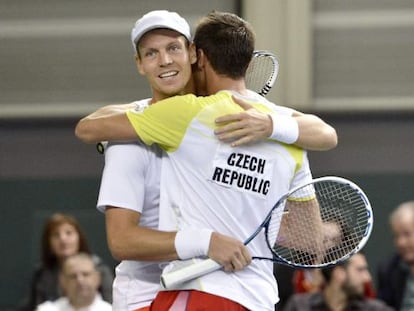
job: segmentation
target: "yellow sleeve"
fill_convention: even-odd
[[[176,150],[180,144],[185,134],[187,128],[191,121],[201,108],[201,105],[197,104],[198,99],[194,95],[177,96],[173,97],[158,102],[139,112],[131,110],[127,112],[127,116],[131,124],[134,128],[140,138],[145,144],[150,145],[156,143],[167,152],[171,152]]]

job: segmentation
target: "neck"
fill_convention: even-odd
[[[183,89],[175,93],[171,93],[169,94],[157,92],[153,90],[153,95],[151,99],[150,104],[152,104],[165,99],[169,98],[173,96],[190,94],[195,92],[195,87],[194,83],[193,78],[191,78]]]
[[[247,91],[244,78],[238,79],[234,79],[227,76],[216,73],[212,67],[208,64],[205,69],[205,74],[206,88],[207,94],[214,94],[220,91],[225,90],[229,90],[234,91],[242,95],[247,95]]]
[[[208,84],[208,88],[207,90],[208,94],[214,94],[222,90],[229,90],[234,91],[242,95],[247,95],[247,90],[246,88],[244,79],[236,80],[226,77],[219,76],[215,79],[211,79]]]
[[[96,297],[89,297],[91,298],[84,299],[74,298],[76,299],[69,300],[71,305],[72,306],[74,310],[79,310],[83,308],[85,308],[92,305]]]
[[[323,294],[324,298],[327,305],[332,311],[341,311],[345,310],[347,302],[347,298],[345,293],[341,290],[340,289],[333,286],[328,286],[324,289]]]

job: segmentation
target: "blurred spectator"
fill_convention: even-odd
[[[293,286],[295,293],[310,293],[322,290],[324,286],[325,281],[320,269],[299,269],[294,271],[293,278]],[[367,298],[376,298],[376,294],[374,286],[371,280],[364,283],[364,296]]]
[[[100,273],[97,271],[95,263],[92,257],[85,253],[78,253],[65,259],[59,274],[59,283],[65,295],[54,301],[48,301],[44,302],[37,307],[36,311],[68,311],[72,310],[103,311],[112,311],[112,306],[107,302],[103,301],[101,295],[97,292],[101,281]]]
[[[324,278],[322,274],[320,269],[299,269],[294,272],[293,277],[293,284],[295,293],[311,293],[321,291],[324,285]]]
[[[293,294],[304,293],[310,293],[322,291],[324,286],[325,281],[320,269],[300,269],[291,267],[284,265],[275,264],[274,272],[277,277],[278,284],[283,284],[283,286],[279,286],[279,295],[280,301],[278,302],[276,310],[283,310],[283,308],[286,303]],[[376,298],[376,292],[373,283],[371,280],[364,283],[364,296],[367,298]]]
[[[397,310],[402,311],[414,310],[414,201],[402,202],[391,214],[389,220],[394,239],[394,243],[397,253],[379,264],[378,269],[378,297]]]
[[[61,265],[66,258],[80,252],[90,254],[90,250],[87,241],[86,237],[77,220],[73,216],[57,213],[49,218],[46,222],[43,229],[41,244],[41,265],[35,271],[33,275],[29,296],[26,300],[18,309],[21,310],[35,310],[36,306],[45,301],[52,301],[57,299],[63,295],[59,285],[58,276]],[[101,284],[99,290],[104,300],[111,302],[112,298],[112,292],[113,272],[97,255],[92,255],[96,265],[101,275]]]
[[[371,276],[368,269],[368,265],[364,255],[361,253],[357,253],[348,260],[333,267],[321,269],[325,284],[322,291],[318,291],[313,293],[295,294],[291,297],[285,306],[284,311],[310,311],[314,310],[322,311],[326,310],[339,311],[389,311],[393,309],[385,305],[382,301],[365,297],[365,284],[371,282]]]

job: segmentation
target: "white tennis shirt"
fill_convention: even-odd
[[[93,311],[113,311],[112,306],[108,302],[104,301],[100,295],[97,295],[92,304],[84,308],[76,309],[71,305],[67,297],[62,297],[54,301],[47,301],[37,306],[36,311]]]
[[[110,143],[105,151],[105,165],[102,177],[97,207],[100,211],[104,212],[107,206],[111,206],[128,209],[141,213],[139,226],[158,229],[158,214],[160,186],[160,177],[162,150],[156,145],[150,147],[138,142],[134,143]],[[130,261],[124,259],[116,268],[113,289],[113,309],[119,311],[131,311],[149,305],[156,295],[160,288],[159,283],[161,271],[158,262]],[[149,99],[137,102],[137,106],[143,108],[148,105]]]
[[[232,102],[230,92],[223,91],[209,97],[197,97],[190,95],[174,97],[158,102],[141,112],[131,111],[126,114],[142,141],[149,145],[156,143],[169,154],[164,158],[161,179],[160,230],[177,230],[188,227],[196,228],[209,228],[226,235],[232,236],[243,241],[257,228],[278,198],[291,188],[312,179],[306,152],[294,146],[267,140],[257,143],[233,148],[217,140],[214,134],[215,120],[218,116],[240,112],[241,108]],[[273,275],[273,266],[272,262],[255,260],[243,270],[235,273],[227,273],[221,270],[209,274],[187,284],[185,288],[200,290],[236,301],[251,310],[273,310],[278,298],[277,285]],[[251,254],[271,256],[263,238],[257,238],[248,245]],[[260,97],[263,103],[253,105],[259,110],[269,112],[287,113]],[[171,262],[165,270],[170,270],[182,262]]]

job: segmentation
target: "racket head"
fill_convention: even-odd
[[[251,61],[247,69],[245,79],[247,88],[263,96],[267,95],[273,86],[277,78],[279,70],[279,63],[275,55],[269,51],[261,50],[257,50],[253,52],[253,56]]]
[[[294,189],[278,203],[281,208],[274,210],[265,227],[266,241],[274,256],[273,260],[281,263],[300,268],[320,268],[334,265],[347,259],[364,247],[370,236],[373,225],[373,215],[371,206],[367,196],[356,184],[346,179],[334,176],[329,176],[314,179],[311,183]],[[318,212],[322,221],[318,223],[316,219]],[[315,223],[320,225],[311,227]],[[298,211],[291,215],[292,211]]]

